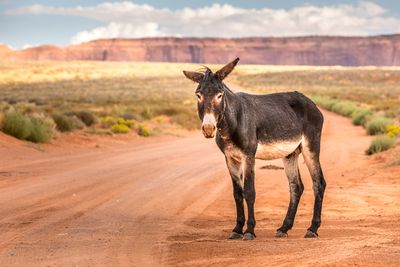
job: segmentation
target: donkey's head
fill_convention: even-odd
[[[214,73],[208,68],[206,66],[204,72],[199,72],[183,71],[184,75],[189,79],[199,84],[195,92],[198,99],[198,114],[202,122],[202,129],[203,133],[206,138],[213,138],[216,132],[217,124],[222,117],[226,105],[225,98],[225,90],[222,82],[224,78],[226,78],[234,68],[240,59],[236,57],[236,59],[219,70]]]

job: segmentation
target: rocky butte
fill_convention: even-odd
[[[166,62],[215,63],[226,63],[238,56],[243,64],[297,65],[320,65],[365,66],[369,65],[380,66],[400,66],[400,34],[395,35],[389,35],[362,37],[332,37],[322,36],[267,38],[263,37],[245,38],[174,38],[170,37],[162,38],[120,39],[102,39],[76,45],[62,47],[47,45],[15,51],[0,45],[0,59],[8,61],[31,60],[58,60],[62,61],[83,60],[112,61],[143,61]]]

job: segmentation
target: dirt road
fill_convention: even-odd
[[[21,143],[7,140],[0,144],[0,266],[85,266],[234,265],[320,265],[400,265],[400,168],[384,168],[378,161],[367,158],[363,153],[370,140],[361,128],[354,128],[347,119],[325,112],[325,126],[323,134],[322,162],[328,184],[323,211],[323,220],[318,239],[304,239],[303,236],[310,222],[313,202],[310,178],[301,159],[300,164],[305,187],[294,228],[286,239],[275,239],[274,234],[285,214],[289,197],[287,181],[282,170],[259,169],[265,164],[282,165],[281,161],[267,162],[258,161],[256,173],[256,198],[257,240],[249,242],[226,240],[235,223],[235,212],[230,181],[222,155],[213,141],[207,140],[197,133],[185,138],[161,138],[139,139],[127,143],[72,148],[63,146],[51,145],[38,150]]]

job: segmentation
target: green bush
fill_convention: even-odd
[[[87,126],[91,126],[95,124],[96,124],[97,120],[94,114],[88,111],[79,111],[74,114]]]
[[[393,122],[392,120],[382,116],[377,116],[373,118],[366,124],[366,129],[368,134],[371,135],[383,134],[386,133],[386,127],[391,124],[393,124]]]
[[[100,126],[103,128],[109,128],[115,124],[119,123],[118,122],[118,118],[111,116],[108,116],[100,118]]]
[[[30,134],[27,136],[26,140],[36,143],[41,143],[49,141],[52,137],[53,136],[53,132],[51,128],[46,124],[46,122],[38,118],[31,118],[31,120],[32,126]]]
[[[13,110],[6,112],[4,115],[2,128],[3,132],[19,139],[26,140],[27,136],[28,137],[32,130],[32,123],[29,117],[25,116],[21,113],[20,113]]]
[[[352,115],[357,109],[356,105],[354,103],[347,101],[338,101],[338,102],[332,105],[331,110],[336,113],[342,115],[342,116],[351,117]]]
[[[141,136],[147,137],[151,135],[151,132],[149,127],[142,123],[142,125],[141,123],[138,127],[138,134]]]
[[[367,121],[367,117],[372,115],[374,113],[370,110],[364,109],[357,109],[352,115],[352,123],[355,125],[359,125],[363,126],[365,125]]]
[[[74,130],[74,122],[71,117],[64,115],[65,114],[56,113],[51,116],[56,124],[57,131],[58,130],[62,132],[66,132]]]
[[[13,136],[19,139],[31,141],[36,143],[40,143],[45,142],[51,139],[53,134],[52,129],[48,124],[45,119],[27,116],[13,110],[5,113],[3,121],[3,125],[2,129],[5,133]]]
[[[314,96],[310,98],[316,103],[314,104],[316,104],[320,106],[325,109],[329,110],[330,111],[332,110],[332,106],[336,104],[337,102],[337,100],[328,97],[320,96]]]
[[[128,133],[130,130],[131,129],[127,126],[123,124],[115,124],[111,126],[111,131],[114,133]]]
[[[379,135],[381,136],[377,136],[372,142],[370,146],[366,152],[369,155],[387,150],[395,144],[395,138],[387,136],[388,135]]]
[[[358,109],[355,103],[349,101],[333,99],[329,97],[319,96],[315,96],[311,98],[315,103],[323,108],[341,115],[343,116],[350,117],[355,113]]]

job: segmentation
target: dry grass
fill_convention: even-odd
[[[195,84],[182,76],[182,69],[195,70],[202,67],[196,64],[97,62],[23,62],[21,63],[0,63],[0,111],[5,111],[12,106],[25,114],[37,112],[47,114],[76,114],[80,111],[84,110],[94,114],[98,118],[109,116],[130,120],[132,119],[142,123],[160,116],[168,116],[168,123],[174,123],[193,130],[199,126],[196,110]],[[313,97],[321,96],[339,101],[346,100],[345,105],[337,103],[336,108],[344,114],[350,113],[354,108],[370,110],[376,114],[382,114],[398,120],[400,115],[400,86],[400,68],[376,68],[372,67],[360,68],[294,66],[285,67],[279,66],[239,65],[228,81],[239,84],[247,90],[257,92],[276,92],[297,90]],[[221,66],[211,65],[210,67],[215,70]]]
[[[308,95],[329,97],[334,99],[347,100],[370,108],[376,111],[380,111],[385,112],[387,116],[394,118],[400,116],[400,85],[400,68],[396,67],[387,67],[383,68],[369,67],[355,68],[333,67],[297,67],[279,68],[272,70],[266,67],[264,71],[262,67],[258,67],[253,70],[247,70],[246,68],[235,75],[235,81],[242,86],[256,92],[276,92],[297,90]]]

